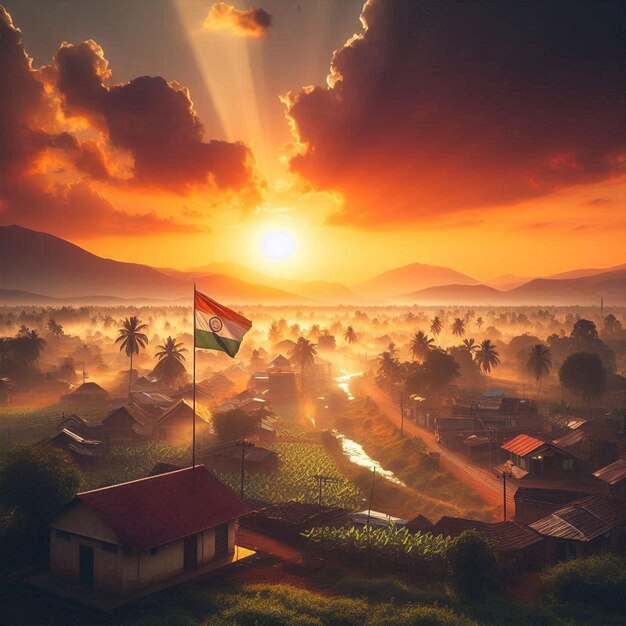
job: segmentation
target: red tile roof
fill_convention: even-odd
[[[115,532],[121,543],[136,551],[141,551],[168,543],[235,519],[251,510],[235,493],[202,466],[196,466],[195,471],[188,468],[78,494],[77,499],[89,507]]]
[[[546,442],[526,434],[520,434],[505,443],[500,447],[503,449],[519,456],[524,456],[546,446]]]

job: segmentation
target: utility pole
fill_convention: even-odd
[[[604,308],[604,303],[603,296],[601,296],[600,306],[601,310],[601,315],[602,319],[604,316],[604,312],[603,314]]]
[[[400,404],[401,422],[401,426],[400,430],[401,432],[401,436],[404,436],[404,393],[401,389],[400,392]]]
[[[373,468],[372,481],[368,503],[367,526],[369,529],[369,525],[372,505],[374,492],[375,479],[376,471],[375,465]]]
[[[323,484],[327,482],[338,482],[338,480],[330,476],[320,475],[314,475],[313,478],[317,483],[318,487],[318,505],[321,510],[322,506],[322,492]]]
[[[245,465],[245,450],[250,447],[254,447],[254,444],[245,440],[237,443],[238,446],[241,446],[242,450],[241,461],[240,491],[240,497],[243,501],[244,497],[244,487]]]

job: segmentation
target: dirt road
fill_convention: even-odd
[[[503,488],[502,481],[489,471],[473,464],[460,454],[441,446],[436,442],[434,433],[421,427],[410,421],[404,419],[404,434],[421,438],[429,450],[439,453],[441,467],[452,474],[474,491],[487,503],[498,508],[498,519],[503,519]],[[390,397],[371,381],[363,378],[359,384],[361,394],[365,394],[371,397],[386,417],[399,428],[401,420],[399,408]],[[513,495],[516,489],[511,485],[507,484],[507,518],[512,520],[515,508]]]

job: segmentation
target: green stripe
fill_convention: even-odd
[[[225,352],[230,356],[233,357],[237,354],[241,342],[230,338],[219,337],[215,334],[204,330],[196,329],[195,332],[195,347],[203,349],[210,349],[219,350]]]

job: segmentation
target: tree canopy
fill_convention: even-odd
[[[559,378],[562,385],[567,389],[582,396],[583,400],[589,403],[603,394],[606,388],[607,380],[607,372],[599,356],[596,354],[585,352],[582,352],[569,355],[562,365],[559,371]]]

